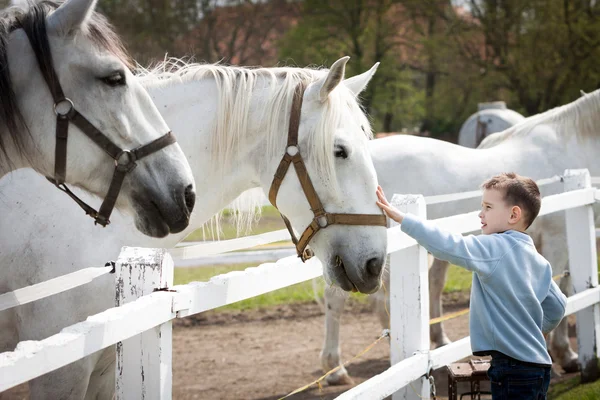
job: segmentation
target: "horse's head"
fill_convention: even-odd
[[[21,141],[29,165],[44,175],[55,178],[55,150],[57,123],[57,113],[66,114],[73,108],[110,142],[115,145],[116,152],[133,149],[150,143],[166,134],[169,129],[148,95],[130,71],[126,55],[118,38],[104,18],[94,13],[95,0],[69,0],[58,7],[48,3],[36,5],[13,16],[16,29],[10,34],[7,51],[12,86],[18,106],[30,135]],[[117,205],[134,211],[136,227],[147,235],[159,237],[182,230],[187,227],[194,202],[194,182],[188,163],[178,144],[162,142],[164,146],[150,146],[151,154],[139,155],[135,168],[126,174]],[[107,194],[115,169],[115,161],[106,154],[111,152],[103,144],[90,140],[93,129],[85,129],[80,122],[69,120],[65,182],[74,184],[102,197]],[[57,101],[56,91],[49,88],[53,75],[57,78],[63,93],[71,101]],[[44,53],[51,56],[51,63],[45,63],[38,55]],[[39,42],[37,56],[31,42],[37,42],[36,37],[43,38]]]
[[[304,92],[298,134],[298,147],[315,191],[326,214],[331,215],[328,222],[315,219],[314,201],[310,206],[297,174],[291,166],[281,183],[276,203],[280,211],[288,217],[296,231],[301,233],[311,224],[321,224],[321,228],[310,240],[309,245],[324,265],[324,275],[327,281],[348,291],[355,290],[370,294],[379,288],[386,254],[387,239],[385,221],[375,203],[377,178],[367,146],[371,133],[371,128],[367,118],[357,102],[357,96],[364,89],[374,73],[377,65],[367,72],[344,81],[344,71],[348,56],[333,64],[332,68],[318,79],[309,84]]]

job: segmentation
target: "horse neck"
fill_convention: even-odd
[[[180,145],[186,155],[196,182],[196,205],[189,228],[185,232],[197,229],[246,190],[261,186],[262,169],[278,161],[265,162],[264,157],[268,143],[265,135],[260,133],[260,123],[251,111],[258,109],[264,101],[263,93],[257,93],[253,96],[246,134],[246,142],[226,165],[216,168],[211,157],[212,140],[218,109],[219,92],[214,79],[205,78],[176,83],[165,87],[148,87],[148,92],[167,123],[176,135]],[[283,125],[280,134],[285,135]],[[264,87],[259,83],[256,87]],[[266,192],[269,188],[263,188]]]
[[[493,146],[494,142],[501,143],[519,139],[523,141],[539,141],[539,126],[546,126],[550,128],[554,140],[564,146],[568,146],[574,143],[573,137],[579,142],[587,142],[586,145],[596,147],[598,142],[597,137],[597,127],[600,122],[600,89],[585,95],[570,103],[527,118],[504,132],[494,135],[497,140],[488,143]]]
[[[502,134],[505,138],[492,148],[507,149],[526,164],[536,163],[540,165],[547,163],[551,167],[555,167],[551,172],[561,174],[565,172],[556,168],[588,168],[592,174],[600,173],[600,163],[596,157],[600,149],[600,141],[597,132],[597,127],[600,122],[600,89],[585,95],[573,102],[528,118]]]
[[[511,140],[488,149],[472,149],[434,139],[408,136],[400,136],[389,139],[379,139],[369,143],[379,182],[388,193],[419,193],[428,196],[475,190],[486,179],[499,172],[514,170],[526,175],[536,172],[531,168],[522,169],[523,167],[539,165],[542,160],[543,153],[540,149],[515,140]],[[545,171],[539,167],[535,177],[541,178],[546,176],[537,176]],[[395,171],[406,171],[400,175]],[[429,179],[422,179],[422,176],[429,176]]]

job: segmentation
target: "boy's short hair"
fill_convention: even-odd
[[[509,173],[503,173],[492,177],[481,184],[481,189],[492,189],[504,191],[504,201],[511,206],[516,205],[520,207],[523,211],[523,217],[527,228],[531,225],[539,213],[541,206],[541,198],[539,188],[535,182],[530,178],[521,176],[513,172]]]

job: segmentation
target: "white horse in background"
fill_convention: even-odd
[[[433,139],[401,135],[374,140],[369,143],[371,153],[380,184],[386,193],[422,194],[432,196],[476,190],[485,179],[500,172],[513,171],[537,180],[563,174],[566,169],[587,168],[592,175],[600,175],[600,139],[597,129],[600,119],[600,91],[595,91],[569,104],[529,118],[503,132],[493,134],[483,141],[478,149],[472,149]],[[568,259],[564,223],[564,212],[539,218],[528,230],[541,253],[551,262],[555,276],[567,270]],[[322,368],[327,371],[342,364],[339,336],[339,325],[346,297],[337,291],[325,288],[325,337],[321,357]],[[549,343],[554,359],[567,372],[578,370],[577,354],[570,348],[567,322],[565,318],[554,331]],[[436,259],[430,269],[430,318],[436,318],[442,314],[441,297],[449,264]],[[479,208],[480,199],[428,205],[427,218],[434,219],[472,211]],[[387,300],[384,289],[374,295],[375,309],[383,326],[389,327],[389,316],[384,305]],[[450,343],[441,323],[431,326],[431,339],[436,347]],[[348,384],[351,380],[345,368],[339,370],[327,378],[329,384]],[[562,191],[561,183],[541,188],[543,196]],[[560,288],[568,295],[572,289],[569,278],[562,278]],[[384,274],[385,284],[390,277]]]
[[[94,12],[96,0],[69,0],[60,5],[48,2],[27,8],[13,7],[0,11],[2,45],[0,51],[0,177],[18,168],[31,167],[44,176],[55,177],[55,147],[58,115],[73,115],[73,109],[78,113],[78,122],[85,118],[97,131],[96,136],[102,135],[120,149],[132,149],[149,143],[166,134],[169,129],[147,93],[128,68],[129,61],[118,37],[104,18]],[[136,227],[146,234],[158,237],[183,230],[188,225],[190,212],[186,199],[193,204],[194,189],[191,170],[178,144],[172,144],[137,162],[137,168],[127,174],[117,206],[135,213]],[[110,184],[115,167],[114,161],[105,154],[106,148],[102,148],[89,139],[73,118],[69,123],[69,131],[66,155],[66,183],[73,184],[104,198]],[[59,84],[65,97],[54,99],[45,77],[50,76],[49,81]],[[33,45],[40,50],[40,61],[36,56]],[[29,37],[38,38],[32,42]]]
[[[82,223],[84,216],[74,210],[43,178],[35,176],[31,170],[18,170],[0,181],[0,214],[8,217],[0,219],[0,294],[93,265],[103,265],[108,259],[116,259],[122,246],[173,247],[191,231],[198,228],[244,191],[257,186],[268,192],[276,169],[285,150],[290,109],[295,88],[301,81],[309,83],[304,95],[299,132],[299,148],[317,192],[327,212],[378,214],[375,202],[376,176],[367,145],[372,130],[357,101],[358,94],[364,89],[376,70],[376,66],[365,73],[343,81],[346,57],[337,61],[329,71],[293,68],[272,68],[250,69],[209,65],[189,65],[172,72],[154,72],[141,79],[166,120],[178,133],[178,139],[186,153],[196,179],[198,194],[190,228],[185,231],[160,240],[146,237],[136,232],[129,217],[117,212],[110,226],[103,231]],[[87,285],[0,314],[1,350],[11,350],[19,341],[41,339],[114,305],[114,277],[106,275]],[[360,277],[353,284],[358,288],[379,286],[386,252],[386,228],[382,226],[337,226],[320,230],[309,244],[323,263],[325,277],[330,283],[343,275]],[[30,382],[31,398],[111,399],[115,388],[115,353],[112,347]],[[277,200],[278,207],[290,220],[297,231],[302,231],[314,218],[295,172],[289,171],[282,183]],[[18,216],[26,213],[35,216],[36,223],[23,223]],[[367,263],[374,258],[379,260],[379,270],[374,273]],[[344,262],[336,263],[336,255]]]
[[[506,107],[506,103],[501,101],[478,103],[478,111],[470,116],[462,125],[459,131],[458,144],[467,147],[476,148],[487,137],[496,132],[500,132],[505,130],[524,120],[526,118],[519,113]]]

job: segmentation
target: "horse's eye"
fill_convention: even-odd
[[[341,158],[346,159],[348,156],[345,148],[341,146],[336,146],[334,153],[335,157],[337,158]]]
[[[124,73],[120,72],[115,72],[105,77],[101,78],[102,81],[106,84],[112,87],[120,86],[124,86],[126,82]]]

